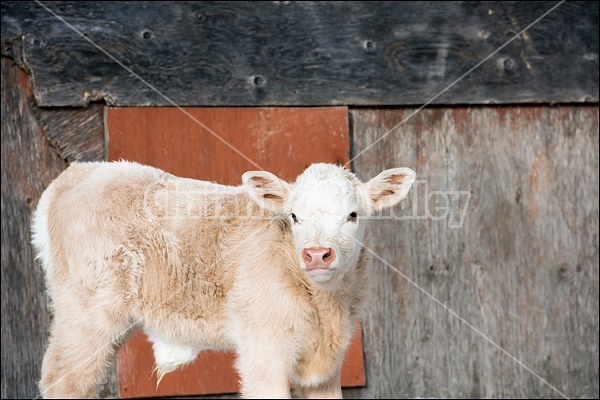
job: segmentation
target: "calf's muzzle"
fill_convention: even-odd
[[[307,248],[302,251],[302,259],[308,271],[319,268],[324,269],[329,269],[331,263],[335,260],[336,256],[335,252],[333,248],[315,247],[310,247],[312,248]]]

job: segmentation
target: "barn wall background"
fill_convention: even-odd
[[[50,320],[41,271],[29,243],[30,216],[44,188],[74,160],[107,160],[106,110],[111,107],[207,106],[230,107],[347,106],[353,170],[364,180],[393,165],[415,168],[420,179],[404,208],[398,207],[375,222],[373,271],[378,281],[371,313],[362,325],[367,383],[364,388],[344,389],[344,397],[599,397],[599,253],[598,2],[291,2],[159,3],[23,2],[2,2],[2,180],[1,285],[2,397],[34,397]],[[117,397],[117,379],[114,365],[102,388],[102,397]]]

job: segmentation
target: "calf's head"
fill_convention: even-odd
[[[247,171],[242,178],[250,196],[262,207],[272,212],[289,218],[295,243],[300,266],[314,281],[325,284],[339,281],[346,271],[354,266],[357,262],[364,238],[366,218],[383,209],[395,205],[405,198],[415,178],[415,172],[408,168],[398,168],[385,170],[367,183],[360,182],[353,173],[339,166],[328,164],[313,164],[300,175],[295,183],[290,184],[265,171]]]

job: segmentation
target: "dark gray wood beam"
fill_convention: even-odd
[[[196,106],[363,105],[419,105],[427,102],[559,2],[514,2],[46,2],[47,7],[178,105]],[[477,104],[598,102],[598,2],[565,2],[434,101],[431,104]],[[96,100],[119,106],[173,105],[36,2],[2,2],[2,54],[13,58],[31,73],[35,99],[40,106],[80,106]]]

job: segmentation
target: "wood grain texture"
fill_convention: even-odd
[[[109,160],[125,159],[155,166],[179,176],[212,181],[232,185],[240,185],[243,172],[263,168],[289,181],[293,181],[312,162],[329,162],[343,164],[348,161],[349,142],[348,113],[345,107],[328,108],[187,108],[182,111],[174,108],[108,108],[107,113],[107,127],[109,134]],[[232,365],[235,356],[231,353],[203,352],[195,362],[181,370],[166,375],[157,390],[152,349],[144,334],[138,334],[124,345],[118,356],[120,397],[136,397],[176,395],[189,395],[239,392],[238,377]],[[361,386],[365,384],[364,363],[360,328],[358,329],[346,357],[342,373],[342,385],[347,386]],[[228,147],[216,135],[235,146],[244,156]],[[212,133],[195,121],[201,121]],[[254,165],[243,157],[253,160]]]
[[[1,58],[2,87],[1,115],[2,139],[2,157],[1,236],[1,287],[2,321],[1,325],[2,383],[1,388],[2,398],[32,398],[38,395],[36,383],[39,378],[49,321],[48,305],[44,291],[42,270],[35,260],[30,243],[30,215],[42,192],[53,177],[65,168],[65,162],[49,149],[28,104],[28,91],[26,75],[10,60]]]
[[[60,138],[62,129],[69,130],[69,146],[77,148],[83,154],[92,154],[89,149],[96,149],[104,143],[103,137],[92,140],[87,136],[90,131],[101,132],[103,124],[101,106],[93,107],[94,116],[90,118],[89,111],[84,111],[81,117],[77,110],[40,110],[33,103],[28,76],[10,60],[3,57],[1,61],[2,75],[2,201],[1,277],[2,307],[1,349],[2,354],[1,385],[2,398],[32,398],[38,396],[37,382],[40,378],[41,364],[47,339],[47,334],[51,317],[45,292],[41,266],[34,259],[34,253],[30,243],[30,231],[31,215],[43,191],[55,177],[66,168],[67,163],[51,144],[52,135],[46,136],[46,132],[54,132]],[[115,397],[114,374],[109,373],[101,391],[104,397]],[[64,115],[70,115],[72,125],[66,128]],[[82,120],[88,121],[78,127]],[[82,137],[88,137],[83,141],[78,140]]]
[[[523,2],[110,2],[51,2],[46,5],[77,30],[79,34],[35,2],[2,2],[2,53],[20,62],[34,76],[34,91],[38,104],[45,106],[81,106],[95,100],[121,106],[166,105],[210,106],[259,105],[412,105],[425,103],[553,7],[557,2]],[[434,104],[598,102],[598,78],[598,24],[599,8],[597,2],[566,2],[443,95],[435,99]],[[84,35],[155,87],[164,97],[139,80],[81,36]]]
[[[343,164],[348,161],[349,143],[348,112],[346,107],[310,108],[185,108],[181,110],[173,108],[148,108],[140,107],[107,108],[107,127],[109,139],[109,160],[123,159],[141,162],[158,167],[178,176],[207,180],[214,180],[226,185],[241,185],[241,174],[249,170],[265,169],[285,180],[292,181],[313,162],[329,162]],[[225,142],[236,148],[229,147]]]
[[[106,150],[103,117],[103,106],[96,104],[83,108],[64,108],[42,109],[31,103],[31,108],[45,136],[61,158],[68,162],[79,161],[97,161],[106,159]]]
[[[353,162],[357,174],[365,179],[385,168],[400,166],[415,168],[419,180],[403,209],[398,207],[375,222],[377,234],[373,251],[547,381],[570,398],[599,398],[599,326],[598,251],[599,171],[598,106],[517,107],[426,109],[408,120]],[[369,387],[345,393],[347,397],[454,398],[532,398],[561,396],[512,360],[382,262],[376,259],[372,266],[378,280],[375,307],[363,327]],[[355,155],[413,113],[414,109],[396,110],[351,110]],[[471,195],[463,225],[453,229],[459,209],[465,206],[467,195],[443,197],[439,192],[467,190]],[[444,217],[449,206],[456,218]]]

